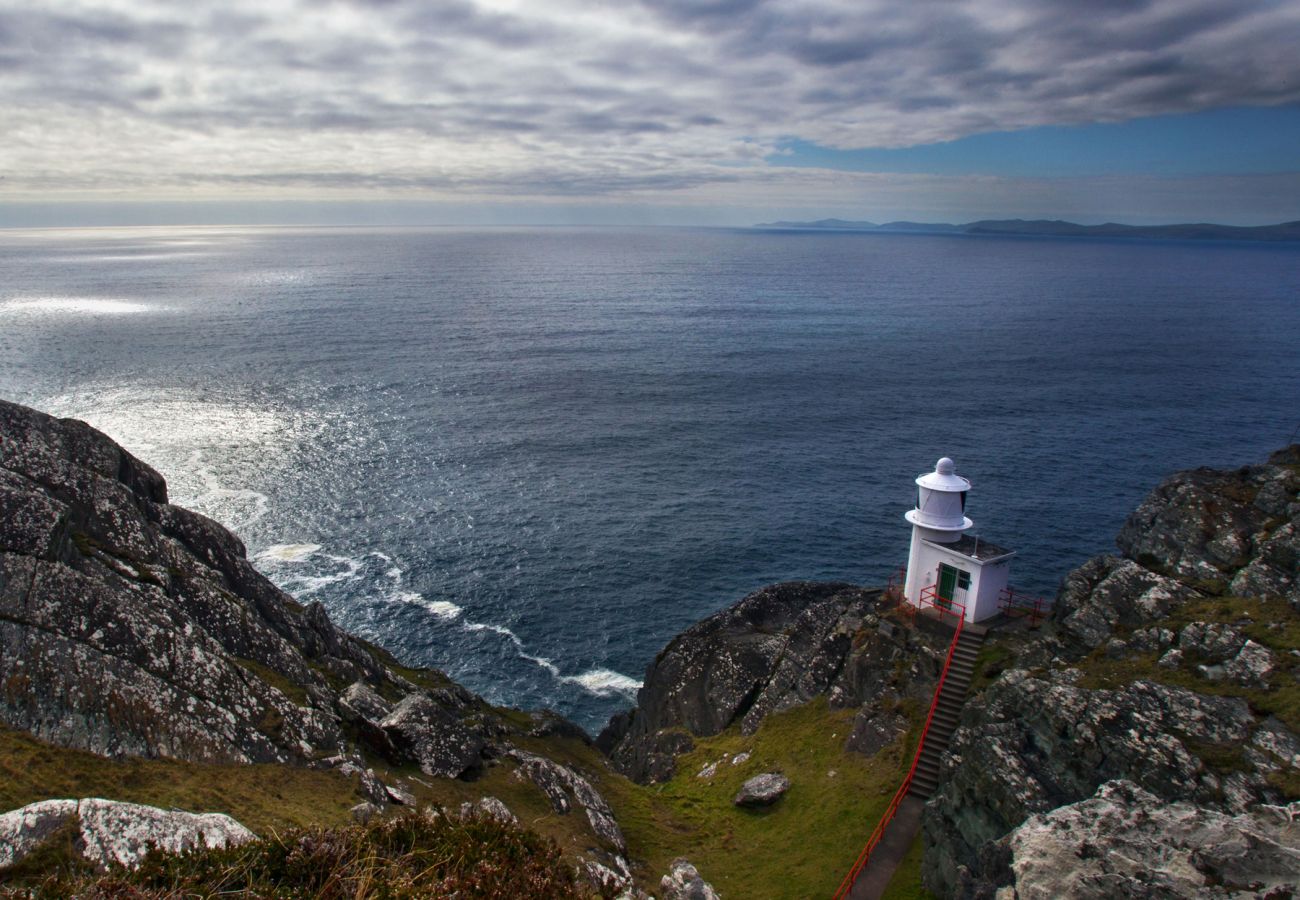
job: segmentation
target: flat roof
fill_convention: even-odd
[[[981,562],[987,562],[1014,555],[1014,551],[1006,549],[986,540],[968,535],[962,535],[958,541],[950,543],[943,543],[927,540],[926,542],[937,548],[945,549]]]

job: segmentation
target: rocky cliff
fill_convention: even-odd
[[[0,723],[55,744],[111,757],[164,757],[207,763],[263,762],[330,768],[354,779],[367,817],[387,803],[412,804],[410,772],[457,785],[480,776],[536,825],[581,821],[558,831],[594,882],[659,884],[695,897],[699,872],[675,857],[684,852],[748,891],[787,867],[769,841],[842,845],[802,876],[805,886],[837,880],[906,766],[906,737],[933,693],[950,634],[923,618],[905,622],[881,592],[838,583],[788,583],[761,589],[675,638],[651,664],[635,708],[614,718],[596,742],[613,768],[652,790],[613,777],[576,728],[555,716],[495,709],[434,670],[413,670],[332,626],[320,605],[303,607],[255,572],[237,538],[212,521],[169,504],[162,477],[89,426],[0,402]],[[942,779],[923,816],[926,884],[942,897],[1244,896],[1295,889],[1300,754],[1300,446],[1259,467],[1180,473],[1154,491],[1123,526],[1117,555],[1094,558],[1065,578],[1046,636],[994,642],[944,762]],[[739,782],[759,776],[780,781],[790,794],[758,811],[732,803]],[[486,797],[484,809],[511,817],[501,800]]]
[[[635,709],[615,717],[596,740],[620,771],[639,782],[663,781],[674,774],[676,757],[692,749],[694,737],[715,735],[736,724],[743,735],[753,733],[766,717],[826,695],[832,708],[857,709],[847,746],[870,755],[896,739],[907,728],[904,705],[928,703],[947,648],[948,635],[940,630],[906,629],[881,616],[895,605],[879,592],[841,583],[793,582],[770,586],[703,620],[672,640],[649,667]]]
[[[1300,538],[1300,448],[1293,447],[1261,465],[1230,472],[1202,470],[1177,474],[1156,489],[1129,518],[1117,539],[1123,555],[1094,558],[1064,579],[1048,637],[1020,654],[1013,667],[967,705],[945,761],[944,777],[924,816],[927,886],[942,896],[991,896],[1000,888],[1012,888],[1011,896],[1045,896],[1041,878],[1078,889],[1070,896],[1113,896],[1139,889],[1142,896],[1226,896],[1300,881],[1300,869],[1279,880],[1268,873],[1295,861],[1300,839],[1285,805],[1300,796],[1300,690]],[[1087,861],[1113,854],[1158,857],[1162,831],[1144,811],[1172,803],[1186,834],[1223,834],[1226,821],[1253,834],[1265,826],[1246,823],[1266,808],[1282,810],[1285,826],[1267,832],[1289,850],[1260,863],[1260,879],[1239,879],[1242,854],[1219,845],[1200,847],[1199,870],[1141,878],[1118,872]],[[1057,838],[1086,812],[1104,810],[1108,818],[1129,823],[1112,834],[1101,828],[1084,853],[1067,866]],[[1233,872],[1213,861],[1216,853],[1237,859]],[[1131,788],[1101,790],[1116,779]],[[1216,823],[1199,832],[1188,823]]]
[[[80,421],[59,419],[0,401],[0,721],[54,743],[109,755],[164,756],[198,761],[305,762],[342,754],[354,747],[353,733],[397,760],[416,760],[441,774],[459,774],[475,766],[487,744],[490,714],[485,704],[456,687],[430,693],[395,672],[372,649],[334,627],[318,603],[304,608],[254,570],[237,538],[209,519],[168,503],[164,479],[102,434]]]

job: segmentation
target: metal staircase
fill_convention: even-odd
[[[973,675],[977,656],[986,636],[986,630],[968,626],[959,633],[947,675],[935,704],[935,711],[918,760],[916,770],[908,794],[923,800],[928,799],[938,785],[940,760],[957,725]]]

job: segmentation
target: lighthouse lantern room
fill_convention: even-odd
[[[1014,552],[967,534],[974,524],[965,514],[967,495],[971,487],[970,480],[956,474],[953,459],[945,457],[938,460],[934,470],[916,478],[918,491],[916,507],[904,515],[913,528],[904,588],[904,598],[915,606],[964,607],[967,622],[975,622],[994,617],[1000,610],[1000,598],[1008,585],[1011,558]]]

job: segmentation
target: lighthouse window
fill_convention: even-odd
[[[967,590],[970,586],[970,575],[968,572],[961,570],[957,570],[957,576],[956,585],[958,589]]]

